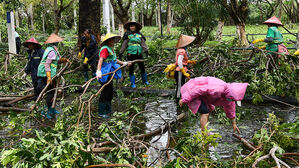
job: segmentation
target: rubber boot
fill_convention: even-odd
[[[50,107],[49,109],[49,113],[51,114],[55,114],[53,115],[58,114],[59,114],[61,113],[54,108]]]
[[[131,86],[132,88],[136,88],[135,81],[135,75],[131,75],[133,76],[130,76]]]
[[[145,73],[141,75],[143,83],[147,85],[149,85],[149,82],[147,80],[147,74]]]
[[[88,81],[89,80],[88,73],[89,72],[84,72],[83,75],[84,73],[84,77],[85,81]]]
[[[49,107],[47,113],[45,110],[41,111],[41,114],[42,116],[47,118],[48,119],[52,119],[51,114],[50,116],[50,112],[49,109],[50,111]]]
[[[103,102],[99,103],[98,108],[98,113],[99,117],[101,117],[107,119],[110,117],[107,115],[107,111],[106,107],[107,109],[106,105],[107,107],[106,103],[101,103]]]
[[[106,102],[106,114],[108,114],[112,113],[111,108],[111,103],[110,102]]]

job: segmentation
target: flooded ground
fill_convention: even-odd
[[[236,122],[241,131],[241,137],[250,140],[255,132],[260,129],[267,117],[267,114],[273,112],[280,118],[282,122],[295,122],[298,111],[294,110],[290,110],[290,108],[279,104],[274,104],[254,105],[250,103],[242,103],[242,107],[237,107],[237,114],[242,118]],[[223,159],[227,159],[231,158],[235,155],[242,155],[243,150],[241,142],[232,136],[232,127],[230,123],[226,124],[218,120],[217,115],[211,115],[209,121],[209,128],[214,129],[214,133],[218,133],[223,137],[217,140],[219,144],[216,148],[210,147],[210,154],[211,158],[216,160],[216,155],[219,155]],[[179,113],[184,112],[177,108],[175,101],[171,99],[162,98],[158,100],[152,100],[146,103],[144,107],[145,112],[144,113],[145,124],[146,133],[150,132],[158,128],[166,122],[168,122],[176,118]],[[167,133],[153,137],[150,141],[153,147],[150,147],[148,153],[148,166],[157,167],[163,166],[168,160],[165,154],[162,150],[165,149],[168,139],[168,133]],[[192,118],[198,118],[188,123],[187,127],[190,133],[193,134],[200,130],[199,116],[189,115],[186,122]],[[9,129],[2,129],[0,126],[0,138],[7,138],[17,135],[8,134]],[[118,99],[114,102],[116,106],[121,107],[121,109],[125,109],[124,104]],[[9,118],[5,116],[0,116],[2,122],[9,122]],[[143,103],[148,99],[141,98]],[[172,159],[174,159],[174,155],[170,153]],[[175,133],[179,130],[171,130]],[[219,110],[215,112],[220,114]]]
[[[269,104],[261,105],[257,106],[249,103],[243,103],[241,107],[237,107],[237,113],[241,113],[241,120],[237,121],[238,127],[240,128],[241,134],[240,136],[248,140],[250,140],[256,131],[260,129],[265,120],[266,122],[267,114],[274,112],[284,122],[294,122],[298,111],[294,110],[291,110],[287,107],[282,106],[279,104]],[[242,155],[242,150],[240,141],[232,136],[232,127],[230,123],[226,124],[219,121],[215,115],[211,115],[209,119],[209,128],[214,129],[214,133],[218,133],[223,137],[218,140],[218,146],[214,148],[210,147],[211,158],[216,160],[215,153],[216,153],[223,159],[227,159],[231,158],[235,155]],[[159,100],[147,103],[145,106],[146,113],[144,113],[144,117],[147,119],[146,126],[146,132],[152,131],[168,121],[175,119],[177,115],[177,108],[176,104],[174,100],[161,99]],[[157,150],[155,148],[162,150],[166,148],[168,138],[168,134],[167,132],[161,136],[160,135],[152,138],[151,143],[154,147],[148,151],[149,158],[148,162],[148,166],[153,166],[158,167],[166,163],[167,159],[164,153]],[[190,125],[189,129],[191,134],[195,133],[200,130],[200,124],[198,119],[197,122],[189,124]],[[188,118],[197,116],[191,115]]]

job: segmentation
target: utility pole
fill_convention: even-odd
[[[14,19],[14,15],[13,11],[9,11],[8,13],[7,11],[7,24],[8,38],[9,52],[12,53],[16,54],[16,48],[15,31]],[[11,59],[11,54],[10,57]]]

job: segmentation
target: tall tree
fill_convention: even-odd
[[[183,28],[184,32],[188,33],[188,34],[196,37],[195,42],[196,43],[200,45],[201,45],[207,40],[211,33],[213,31],[217,24],[218,9],[219,4],[215,5],[214,1],[212,0],[202,0],[198,1],[184,0],[174,0],[173,7],[175,7],[173,11],[177,12],[176,15],[180,21],[180,23]]]
[[[286,0],[283,4],[282,2],[283,8],[283,9],[287,15],[289,20],[293,23],[299,23],[299,1],[297,0],[291,0],[287,1]]]
[[[101,0],[79,0],[79,30],[78,34],[80,38],[85,29],[91,29],[96,36],[98,41],[100,40],[101,30]]]
[[[145,3],[143,3],[142,8],[142,10],[144,25],[149,26],[153,25],[152,24],[153,17],[155,13],[156,5],[157,4],[153,1],[145,1]]]
[[[63,11],[69,7],[70,7],[74,0],[72,0],[65,5],[64,4],[64,0],[60,0],[60,3],[58,8],[58,4],[57,0],[54,0],[54,4],[52,5],[54,5],[55,21],[55,32],[57,35],[60,29],[60,22],[62,14]]]
[[[127,22],[128,22],[129,18],[129,10],[132,3],[132,0],[128,0],[128,2],[126,3],[122,0],[112,0],[109,2],[111,2],[114,12],[120,21],[124,24]]]
[[[216,2],[220,3],[226,10],[227,12],[233,20],[236,27],[236,32],[239,39],[239,45],[244,46],[248,46],[248,41],[246,37],[245,23],[249,13],[249,4],[248,0],[216,0]]]
[[[167,33],[169,33],[170,35],[171,29],[172,24],[171,26],[172,23],[172,16],[171,12],[172,14],[171,9],[171,4],[170,0],[168,0],[167,3]]]

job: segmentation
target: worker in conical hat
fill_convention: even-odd
[[[63,41],[63,38],[62,38],[55,34],[51,34],[48,38],[48,39],[43,43],[48,45],[44,53],[41,61],[38,68],[38,74],[37,72],[38,80],[38,89],[39,93],[41,92],[48,83],[50,83],[50,85],[47,90],[49,90],[53,89],[55,87],[55,83],[56,82],[51,79],[56,75],[57,69],[57,64],[60,63],[69,62],[69,60],[60,56],[57,46],[59,42]],[[42,114],[43,115],[50,119],[53,117],[51,115],[59,114],[59,112],[54,108],[52,108],[52,103],[54,95],[54,91],[52,91],[47,94],[46,102],[48,110],[47,112],[43,111]]]
[[[115,53],[113,48],[115,43],[119,41],[121,37],[117,35],[109,33],[105,35],[107,36],[102,37],[101,47],[99,55],[99,59],[97,69],[96,75],[97,79],[102,86],[108,82],[111,78],[112,76],[111,75],[101,76],[107,73],[112,72],[120,67],[119,63],[120,64],[125,65],[129,65],[130,67],[131,63],[129,62],[125,62],[118,60]],[[109,114],[111,113],[111,104],[113,97],[113,81],[111,81],[103,90],[101,93],[99,100],[99,104],[98,108],[99,116],[105,118],[109,118]],[[122,74],[121,70],[117,70],[113,78],[115,79],[119,79],[121,78]]]
[[[37,83],[37,78],[38,67],[43,56],[44,51],[41,47],[41,44],[33,37],[23,43],[23,46],[29,49],[27,50],[28,54],[28,62],[24,71],[24,73],[22,77],[22,79],[25,79],[28,74],[31,74],[32,83],[34,88],[34,92],[35,100],[38,96]]]
[[[283,36],[281,32],[278,29],[279,26],[283,26],[283,25],[279,19],[275,16],[274,16],[264,22],[264,24],[268,25],[268,29],[267,33],[266,38],[258,39],[255,40],[251,43],[255,44],[259,42],[265,42],[267,43],[266,48],[267,51],[269,51],[269,54],[273,55],[277,55],[276,58],[278,58],[281,56],[275,53],[279,52],[277,53],[289,54],[287,49],[283,43]]]
[[[176,82],[176,98],[177,102],[178,102],[181,96],[180,94],[180,90],[181,86],[183,86],[186,81],[186,78],[190,79],[190,74],[187,72],[189,71],[187,68],[188,64],[196,64],[196,61],[194,60],[189,60],[189,55],[187,51],[187,46],[192,43],[195,39],[195,37],[181,34],[176,45],[177,50],[176,52],[176,56],[175,58],[176,62],[177,63],[168,65],[166,69],[163,71],[168,73],[168,78],[175,78]]]
[[[123,53],[124,53],[126,49],[127,53],[127,58],[130,62],[131,61],[139,59],[143,59],[142,53],[145,53],[148,57],[148,48],[146,44],[146,40],[145,36],[139,31],[142,29],[142,25],[137,22],[133,21],[132,21],[125,23],[124,27],[126,31],[123,37],[123,41],[122,46],[119,53],[121,58]],[[147,74],[145,70],[145,67],[144,62],[138,62],[139,70],[140,68],[141,76],[142,80],[145,85],[149,85],[148,79],[147,78]],[[134,67],[134,62],[129,68],[129,73],[131,85],[132,88],[136,88],[135,82]]]

